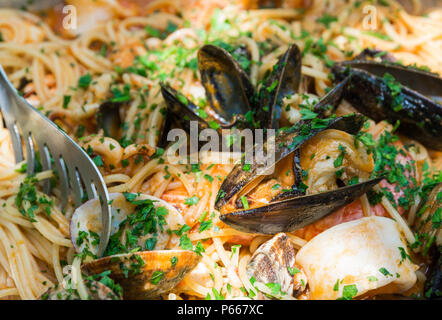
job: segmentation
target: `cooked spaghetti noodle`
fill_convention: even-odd
[[[160,82],[168,82],[210,114],[196,67],[196,51],[207,42],[229,46],[243,46],[250,54],[241,66],[248,69],[252,85],[259,85],[264,76],[291,43],[295,43],[304,52],[302,70],[303,80],[299,94],[286,99],[283,115],[287,124],[293,124],[301,118],[297,105],[322,97],[332,85],[329,75],[329,61],[343,61],[368,47],[388,52],[403,63],[427,67],[433,72],[442,74],[442,9],[435,10],[426,16],[414,16],[406,12],[395,2],[389,2],[389,6],[375,5],[376,30],[367,29],[364,25],[367,16],[362,9],[372,2],[346,1],[285,1],[282,8],[259,8],[256,1],[179,1],[153,0],[142,6],[129,2],[100,0],[86,6],[78,6],[79,22],[83,21],[86,29],[76,36],[75,30],[63,30],[57,9],[43,17],[21,10],[0,9],[0,62],[14,86],[34,106],[41,110],[74,138],[97,159],[110,192],[129,192],[149,194],[165,200],[176,207],[189,227],[188,237],[195,245],[200,240],[204,248],[200,265],[169,293],[162,296],[166,299],[215,298],[214,290],[228,299],[249,297],[256,288],[269,295],[271,290],[264,285],[251,283],[246,273],[247,263],[258,247],[271,237],[240,232],[222,223],[214,206],[217,194],[223,180],[232,169],[231,165],[201,165],[197,168],[165,162],[154,154],[162,135],[165,105],[160,93]],[[36,299],[57,283],[63,283],[63,265],[79,265],[69,236],[69,222],[75,208],[71,205],[62,213],[58,208],[59,189],[55,188],[52,196],[43,195],[38,181],[55,178],[52,172],[39,172],[34,178],[25,178],[23,163],[15,164],[10,138],[7,129],[0,130],[0,298]],[[335,159],[339,156],[337,145],[346,145],[347,177],[357,174],[362,179],[367,179],[374,168],[373,159],[353,146],[354,137],[329,129],[302,148],[302,164],[310,169],[309,192],[322,192],[333,188],[335,170],[312,156],[318,149]],[[360,200],[307,227],[289,234],[296,248],[300,248],[316,235],[336,224],[362,216],[381,215],[394,217],[410,244],[415,240],[410,227],[413,223],[416,207],[405,214],[391,205],[391,199],[383,198],[380,204],[372,206],[364,195]],[[126,105],[120,112],[123,122],[119,141],[103,136],[103,131],[98,129],[95,117],[102,102],[109,99]],[[402,140],[410,146],[408,155],[416,167],[416,180],[420,184],[424,176],[442,170],[442,153],[425,149],[419,142]],[[376,139],[393,128],[385,122],[372,122],[367,131]],[[82,298],[88,297],[80,281],[73,276],[73,284]],[[354,112],[353,108],[344,102],[337,111],[338,115]],[[199,232],[204,221],[210,221],[210,228]],[[283,187],[292,185],[288,176],[288,181],[278,180]],[[169,249],[180,249],[179,243],[169,243]],[[196,197],[198,202],[189,206],[187,199]],[[307,291],[297,298],[309,299]],[[259,190],[250,196],[261,199]],[[95,24],[86,26],[86,22],[95,20]]]

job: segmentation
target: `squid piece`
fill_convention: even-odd
[[[362,296],[372,296],[378,294],[398,294],[403,293],[412,287],[417,280],[415,272],[418,268],[409,258],[406,241],[402,236],[395,221],[389,218],[373,216],[341,224],[331,228],[315,237],[299,250],[296,256],[296,262],[303,268],[309,282],[311,299],[350,299]]]

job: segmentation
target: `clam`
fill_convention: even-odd
[[[442,79],[436,75],[425,71],[403,66],[386,61],[380,62],[365,60],[353,60],[335,64],[332,71],[337,81],[349,77],[344,93],[344,98],[350,102],[358,111],[377,121],[387,120],[392,123],[400,120],[399,130],[406,135],[419,141],[431,149],[442,150],[442,105],[438,103],[442,100]]]
[[[109,195],[112,209],[111,230],[110,240],[103,257],[97,259],[98,236],[101,227],[100,220],[99,201],[94,199],[90,200],[81,206],[75,211],[71,220],[70,232],[72,241],[77,252],[86,257],[83,270],[91,274],[99,274],[105,271],[111,271],[109,277],[122,286],[125,298],[130,299],[153,299],[164,293],[169,291],[181,281],[198,263],[201,257],[192,251],[182,250],[165,250],[170,245],[175,245],[178,241],[177,236],[169,233],[166,229],[176,230],[186,223],[175,208],[163,200],[149,195],[125,193],[113,193]]]
[[[122,287],[125,299],[134,300],[153,299],[158,298],[161,294],[171,291],[198,263],[200,258],[194,251],[180,250],[155,250],[153,251],[145,251],[128,254],[119,254],[94,260],[83,265],[84,270],[92,274],[98,274],[108,270],[111,271],[110,277]]]
[[[280,291],[288,295],[296,295],[305,289],[306,283],[306,278],[302,271],[295,267],[295,248],[289,237],[284,233],[278,233],[271,239],[262,244],[254,253],[247,265],[247,274],[248,278],[254,278],[254,280],[263,284],[276,284],[280,286]],[[260,297],[266,297],[262,295]]]

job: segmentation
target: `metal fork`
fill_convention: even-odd
[[[35,174],[36,147],[39,153],[42,166],[44,170],[55,169],[58,175],[61,194],[61,207],[65,208],[68,202],[68,197],[71,192],[76,207],[80,206],[86,197],[90,199],[99,198],[101,203],[102,221],[102,231],[100,237],[100,243],[97,256],[102,256],[109,240],[111,211],[108,192],[103,177],[94,163],[84,150],[65,133],[40,112],[29,104],[25,99],[18,95],[15,89],[9,81],[2,67],[0,65],[0,107],[6,125],[10,132],[16,163],[23,161],[23,149],[22,140],[25,146],[27,165],[27,176]],[[44,185],[44,192],[50,193],[50,180],[45,180]]]

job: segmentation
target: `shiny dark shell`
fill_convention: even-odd
[[[364,194],[382,180],[382,178],[378,178],[353,185],[347,186],[330,191],[316,194],[302,196],[282,201],[270,203],[269,205],[252,209],[225,214],[220,216],[221,220],[228,225],[236,229],[244,232],[268,234],[274,234],[280,232],[290,232],[308,225],[333,212],[340,207],[344,206],[354,201]]]
[[[323,130],[330,129],[342,130],[351,134],[356,134],[362,127],[364,120],[363,115],[353,115],[331,119],[324,119],[319,121],[324,121],[322,126],[314,128],[314,122],[311,120],[302,121],[288,130],[279,132],[275,138],[275,164],[299,148],[305,142]],[[219,209],[260,175],[265,174],[270,168],[267,163],[252,163],[249,170],[243,170],[243,164],[237,164],[230,173],[221,185],[215,205],[215,208]],[[267,152],[269,142],[265,142],[263,148],[265,154]],[[301,136],[300,132],[305,130],[309,133]]]
[[[391,123],[395,124],[398,119],[400,122],[399,130],[405,135],[411,138],[418,140],[426,146],[433,149],[442,150],[442,106],[426,97],[422,94],[402,84],[400,91],[400,97],[402,106],[399,110],[395,110],[394,103],[394,98],[390,89],[382,78],[371,73],[371,71],[376,69],[379,74],[388,72],[392,69],[382,69],[378,70],[378,65],[370,65],[370,72],[354,67],[350,62],[346,64],[336,64],[333,70],[336,80],[341,80],[349,76],[349,80],[344,91],[344,98],[350,102],[358,111],[377,121],[387,120]],[[397,75],[407,72],[397,67]],[[437,87],[438,81],[429,81]],[[413,72],[413,74],[418,74],[424,77],[421,73]],[[355,65],[360,67],[361,63],[355,63]],[[417,82],[420,78],[412,78]],[[400,82],[402,78],[395,79]],[[409,85],[411,80],[407,80]],[[431,88],[430,84],[427,85]]]

